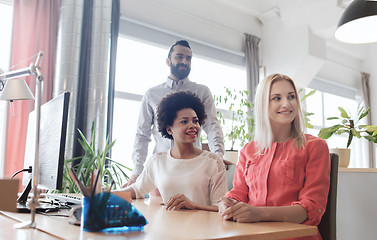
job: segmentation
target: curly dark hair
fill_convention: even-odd
[[[199,125],[203,125],[207,116],[205,112],[205,108],[199,97],[195,93],[188,91],[177,91],[172,93],[168,94],[159,102],[157,110],[157,117],[158,129],[162,136],[169,139],[173,139],[173,137],[168,133],[166,129],[168,126],[172,126],[177,115],[177,112],[181,110],[186,108],[190,108],[194,110],[199,120]]]

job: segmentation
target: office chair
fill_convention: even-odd
[[[228,191],[232,189],[233,188],[233,184],[232,184],[234,176],[236,165],[227,165],[226,167],[226,171],[228,187]],[[202,150],[205,150],[210,151],[209,148],[208,143],[202,143]]]
[[[228,187],[228,191],[232,189],[233,187],[233,183],[234,175],[236,167],[236,165],[228,165],[228,167],[226,171],[227,179]]]
[[[339,158],[337,154],[331,153],[330,156],[331,163],[330,182],[330,187],[329,191],[327,204],[325,213],[322,217],[320,224],[318,225],[318,229],[323,239],[324,240],[336,240],[336,218],[337,196],[337,190],[338,174],[338,170]]]

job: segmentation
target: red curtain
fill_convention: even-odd
[[[13,31],[11,57],[11,66],[13,66],[11,70],[15,70],[27,67],[32,63],[35,63],[36,56],[40,50],[44,53],[41,65],[41,71],[44,78],[43,83],[43,87],[42,104],[51,99],[53,86],[53,79],[55,68],[55,62],[60,1],[30,0],[14,0]],[[24,101],[14,101],[14,107],[9,111],[8,122],[6,137],[6,144],[5,173],[6,177],[10,177],[15,172],[23,168],[28,116],[29,112],[34,109],[34,101],[22,100]],[[33,93],[35,92],[35,76],[25,77],[25,79]]]

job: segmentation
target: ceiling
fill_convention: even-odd
[[[263,23],[275,18],[282,18],[288,26],[302,24],[300,25],[306,24],[310,26],[313,32],[321,34],[325,37],[332,37],[338,21],[346,5],[353,0],[213,0],[216,2],[227,5],[227,6],[252,15],[260,19]]]
[[[359,45],[343,43],[334,38],[334,34],[338,22],[345,8],[353,0],[213,0],[219,4],[223,4],[229,7],[254,16],[260,20],[263,24],[267,24],[272,21],[279,19],[283,21],[286,28],[292,28],[301,25],[305,25],[309,26],[313,34],[326,40],[326,44],[330,47],[334,48],[348,55],[360,60],[364,59],[368,48],[368,44]]]

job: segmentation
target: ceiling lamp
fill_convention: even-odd
[[[377,42],[377,0],[354,0],[345,10],[339,21],[337,29],[335,33],[335,38],[342,42],[351,43],[368,43]]]

